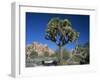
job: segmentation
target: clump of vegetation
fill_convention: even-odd
[[[70,52],[66,49],[64,47],[63,52],[63,59],[66,60],[70,58]]]
[[[89,56],[89,43],[88,42],[82,45],[79,45],[76,47],[74,52],[73,53],[72,60],[80,63],[81,64],[89,64],[90,61]]]
[[[49,52],[45,52],[44,55],[45,57],[49,57]]]
[[[38,55],[38,53],[34,50],[33,50],[30,55],[30,58],[36,58]]]

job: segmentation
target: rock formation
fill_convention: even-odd
[[[38,53],[38,56],[42,56],[46,53],[44,52],[48,53],[49,56],[55,53],[54,52],[53,50],[49,48],[47,44],[44,44],[44,45],[38,42],[34,42],[31,44],[26,46],[26,55],[28,55],[29,56],[33,50]]]

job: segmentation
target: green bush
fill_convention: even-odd
[[[70,58],[70,53],[67,49],[63,49],[63,59],[68,60],[66,59]]]
[[[30,55],[30,58],[34,58],[38,56],[38,53],[37,52],[33,50]]]
[[[48,57],[49,55],[48,51],[47,53],[46,51],[44,54],[45,57]]]
[[[73,55],[72,60],[75,61],[80,62],[80,64],[89,64],[90,60],[89,59],[90,55],[89,57],[89,42],[86,43],[82,45],[79,45],[75,48],[75,52],[77,53],[72,53],[77,55]]]

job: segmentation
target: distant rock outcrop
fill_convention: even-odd
[[[47,44],[44,44],[44,45],[38,42],[34,42],[31,44],[26,46],[26,55],[30,56],[29,55],[31,54],[33,50],[38,53],[38,56],[42,56],[45,55],[46,52],[49,56],[55,53],[54,52],[53,50],[49,48]]]

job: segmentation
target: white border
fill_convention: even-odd
[[[91,8],[90,9],[86,8],[78,8],[74,7],[76,8],[70,7],[56,7],[48,6],[50,7],[44,6],[36,6],[29,4],[22,4],[16,3],[18,4],[13,3],[13,6],[15,10],[11,12],[16,12],[14,13],[13,13],[15,17],[13,18],[15,23],[13,26],[15,26],[15,41],[13,46],[15,46],[15,55],[13,55],[15,59],[13,59],[13,56],[12,58],[14,61],[13,60],[12,64],[15,62],[14,66],[12,65],[12,75],[16,76],[14,77],[21,76],[31,76],[46,75],[44,76],[49,75],[58,75],[70,73],[70,72],[72,73],[76,72],[75,73],[79,72],[80,73],[89,72],[93,71],[94,72],[96,67],[95,62],[96,64],[96,60],[94,52],[95,46],[94,48],[95,43],[93,42],[95,42],[94,38],[95,34],[95,9]],[[86,15],[90,15],[90,45],[91,43],[90,50],[90,65],[83,65],[67,66],[47,67],[41,67],[29,68],[25,68],[25,54],[22,53],[25,53],[25,12],[34,12],[51,13],[55,13],[62,14],[60,13],[67,14],[77,14]]]

